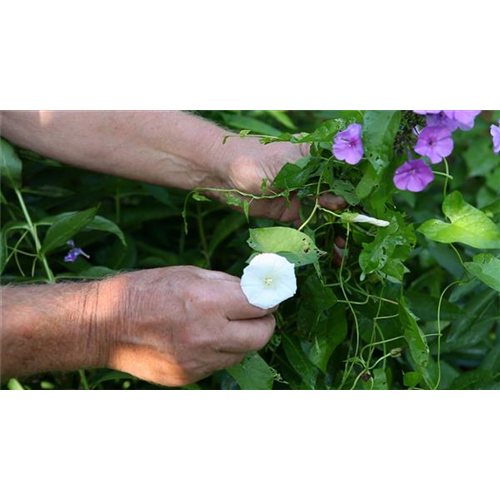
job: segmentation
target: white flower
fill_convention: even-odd
[[[255,256],[248,266],[244,269],[241,281],[241,286],[242,290],[251,305],[264,309],[271,308],[279,304],[283,301],[295,295],[297,288],[294,265],[285,258],[273,253],[265,253]]]
[[[390,225],[390,222],[387,221],[374,218],[364,215],[359,214],[350,220],[353,222],[364,223],[366,223],[381,227],[386,227]]]

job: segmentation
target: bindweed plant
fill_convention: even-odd
[[[226,369],[189,388],[216,389],[500,389],[500,143],[499,112],[436,111],[204,112],[204,116],[238,132],[227,137],[258,137],[262,143],[287,142],[309,145],[308,154],[295,163],[285,164],[275,179],[262,179],[261,194],[201,187],[187,195],[180,191],[66,168],[57,162],[14,147],[2,139],[0,161],[2,172],[2,219],[0,261],[3,283],[35,282],[102,278],[124,270],[190,264],[242,275],[244,267],[257,256],[283,264],[269,253],[285,259],[287,287],[293,288],[287,265],[295,266],[297,293],[279,306],[275,336],[261,352],[249,354],[242,364]],[[129,375],[109,370],[95,370],[73,374],[46,374],[23,382],[9,381],[10,388],[149,388],[153,387]],[[299,227],[249,216],[252,202],[280,197],[301,200],[301,223]],[[335,212],[322,206],[319,198],[328,193],[343,197],[347,208]],[[216,190],[242,213],[233,212],[206,196]]]

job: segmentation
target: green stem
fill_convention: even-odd
[[[202,246],[203,251],[207,264],[207,268],[210,269],[211,267],[210,257],[208,245],[203,224],[203,216],[200,205],[198,203],[197,208],[197,219],[198,229]]]
[[[443,196],[445,199],[447,195],[448,185],[449,180],[451,177],[449,173],[449,166],[446,158],[444,158],[445,170],[446,170],[445,179],[443,190]]]
[[[459,281],[455,281],[446,287],[441,294],[438,305],[437,314],[437,326],[438,330],[437,335],[437,356],[438,378],[436,384],[433,389],[436,390],[438,389],[441,381],[441,368],[440,364],[441,350],[441,339],[442,335],[441,328],[441,309],[443,300],[446,293],[450,288],[463,282]]]
[[[82,385],[85,390],[90,390],[90,387],[84,370],[80,368],[79,373]]]
[[[322,177],[322,173],[318,181],[315,203],[313,210],[307,219],[297,230],[301,231],[307,226],[314,216],[320,206],[319,202],[319,198],[321,189]]]
[[[19,189],[15,189],[15,192],[22,210],[24,216],[35,244],[35,247],[38,259],[41,261],[47,276],[49,282],[54,284],[55,279],[53,274],[49,266],[45,255],[41,251],[41,244],[37,232],[36,228],[32,221],[24,201],[22,194]]]

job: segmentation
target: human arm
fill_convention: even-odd
[[[262,180],[272,181],[286,162],[295,162],[308,152],[303,145],[285,143],[261,144],[258,139],[234,137],[224,142],[227,131],[208,121],[184,112],[176,111],[3,111],[1,135],[14,143],[68,164],[100,172],[142,181],[189,190],[201,187],[212,187],[224,189],[237,189],[243,192],[260,195]],[[253,215],[291,221],[298,220],[298,203],[295,199],[290,207],[282,198],[272,200],[265,200],[251,203],[251,211]],[[325,207],[334,210],[343,206],[343,201],[337,197],[329,195],[322,198]]]
[[[2,287],[1,315],[0,364],[2,383],[12,377],[22,377],[49,371],[65,371],[83,368],[110,368],[127,372],[149,381],[167,386],[179,386],[194,382],[219,369],[239,363],[243,359],[245,352],[262,348],[269,340],[275,325],[271,310],[258,309],[248,303],[239,286],[239,279],[222,273],[187,266],[124,273],[106,280],[82,283],[67,283],[48,285],[8,286]]]

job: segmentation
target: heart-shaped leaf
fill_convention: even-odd
[[[427,221],[421,225],[418,231],[425,235],[428,239],[442,243],[462,243],[475,248],[484,249],[496,249],[500,248],[500,230],[494,222],[482,211],[465,202],[460,192],[456,191],[447,196],[443,204],[443,211],[446,216],[452,223],[447,223],[436,219],[432,219]]]
[[[479,254],[474,257],[473,262],[465,263],[465,266],[469,272],[475,276],[484,283],[500,293],[500,260],[492,255],[490,254]]]

